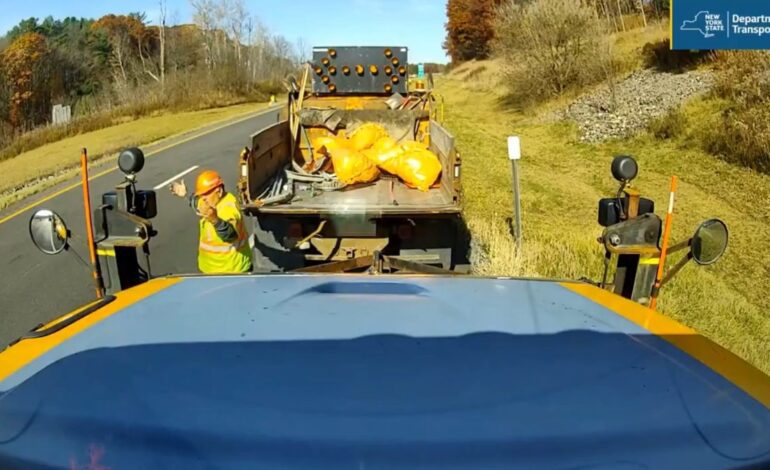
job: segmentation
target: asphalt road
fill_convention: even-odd
[[[46,322],[93,300],[95,296],[89,270],[75,258],[75,254],[66,252],[53,256],[39,252],[29,238],[29,219],[35,211],[44,208],[55,211],[64,219],[73,235],[71,248],[84,259],[88,259],[85,231],[82,190],[80,185],[33,207],[25,208],[78,180],[72,180],[18,204],[0,213],[0,220],[23,209],[19,214],[0,222],[0,330],[0,348],[41,323]],[[238,175],[237,161],[240,150],[250,144],[249,135],[277,121],[278,109],[273,109],[226,126],[216,125],[188,136],[143,149],[148,155],[144,169],[138,176],[138,187],[142,189],[153,188],[196,165],[200,167],[184,176],[188,189],[193,189],[195,177],[202,168],[220,171],[228,190],[234,190]],[[197,272],[197,219],[185,201],[172,195],[165,187],[157,190],[158,215],[152,222],[159,235],[151,241],[153,275]],[[113,189],[123,178],[118,170],[92,180],[90,185],[92,204],[98,204],[103,192]],[[92,175],[109,167],[90,170]]]

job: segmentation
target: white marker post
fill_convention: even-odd
[[[521,251],[522,238],[521,215],[520,189],[519,178],[519,170],[518,163],[521,158],[521,149],[519,136],[510,136],[508,139],[508,155],[512,165],[512,173],[514,200],[515,221],[514,232],[517,246],[517,250]]]

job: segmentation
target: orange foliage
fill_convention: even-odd
[[[147,33],[147,29],[143,23],[137,18],[132,16],[108,14],[104,16],[92,24],[91,27],[94,30],[100,30],[105,32],[111,40],[117,38],[126,38],[136,40],[144,37]]]
[[[447,36],[444,46],[454,63],[474,59],[484,59],[489,56],[491,48],[491,42],[494,37],[493,21],[496,9],[504,0],[449,0],[447,4],[447,16],[448,20],[446,24]]]
[[[41,116],[46,117],[50,100],[50,92],[48,85],[51,77],[46,68],[50,52],[45,37],[37,33],[26,33],[21,35],[3,51],[0,57],[4,65],[4,71],[10,91],[10,122],[15,127],[19,127],[24,124],[38,122]]]

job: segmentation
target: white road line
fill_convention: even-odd
[[[158,190],[162,188],[167,186],[174,181],[175,181],[187,174],[199,168],[199,165],[195,165],[161,183],[153,188],[154,190]]]

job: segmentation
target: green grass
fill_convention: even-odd
[[[688,128],[682,137],[661,141],[649,135],[597,145],[580,143],[575,126],[544,118],[544,113],[517,114],[503,107],[496,89],[484,88],[449,75],[437,84],[446,101],[446,125],[454,134],[463,157],[463,184],[464,214],[474,239],[474,269],[478,274],[600,279],[602,269],[602,249],[595,239],[602,232],[595,219],[598,199],[614,194],[618,188],[608,169],[613,156],[622,153],[634,155],[640,164],[640,173],[634,185],[657,202],[657,213],[662,216],[667,202],[670,176],[676,174],[680,179],[672,236],[675,242],[690,236],[701,221],[715,216],[724,220],[730,229],[730,245],[724,258],[712,267],[687,266],[662,292],[659,308],[672,317],[706,335],[770,374],[770,299],[766,291],[770,285],[770,251],[764,247],[770,238],[770,177],[732,165],[704,152],[687,140],[697,138],[697,132],[708,132],[709,123],[720,108],[720,102],[699,100],[684,108]],[[511,176],[506,146],[507,135],[518,135],[522,138],[523,250],[517,254],[506,219],[512,216]]]

